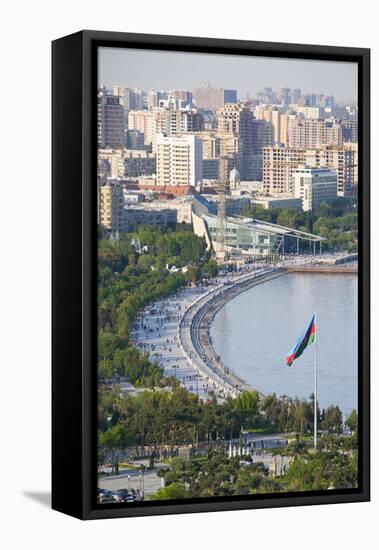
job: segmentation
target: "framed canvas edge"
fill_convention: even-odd
[[[80,441],[76,447],[81,459],[81,486],[78,490],[78,504],[73,507],[56,505],[53,491],[53,508],[82,519],[92,519],[235,510],[261,508],[370,501],[370,495],[370,203],[370,50],[365,48],[353,48],[216,39],[92,31],[82,31],[71,36],[78,38],[81,43],[82,68],[81,125],[82,156],[80,166],[74,166],[75,178],[80,181],[81,197],[81,209],[71,211],[74,218],[80,222],[82,235],[82,264],[75,283],[80,286],[82,298],[81,331],[82,338],[80,380],[76,378],[75,385],[81,385],[81,396]],[[359,244],[360,270],[359,294],[360,298],[359,365],[361,375],[359,392],[360,402],[360,464],[361,490],[342,494],[335,492],[323,495],[301,494],[279,497],[275,495],[259,499],[243,500],[236,497],[228,501],[222,500],[197,503],[175,502],[145,504],[141,508],[134,507],[100,508],[95,505],[96,473],[94,466],[96,416],[96,376],[93,346],[96,286],[94,282],[96,239],[96,198],[91,190],[95,169],[94,146],[96,142],[96,124],[93,100],[96,83],[94,76],[95,52],[98,46],[114,44],[118,42],[119,46],[190,51],[200,51],[247,55],[264,54],[281,57],[315,58],[356,61],[359,66],[360,103],[359,108],[359,146],[360,240]],[[53,46],[63,42],[72,37],[66,37],[53,42]],[[53,463],[53,475],[66,478],[62,472],[57,473]],[[57,314],[53,307],[53,319]],[[55,179],[53,171],[53,188]]]

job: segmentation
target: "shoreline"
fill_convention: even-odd
[[[251,270],[242,274],[234,274],[211,279],[208,286],[186,287],[170,297],[159,300],[143,308],[136,317],[131,336],[137,348],[147,353],[150,359],[157,362],[164,369],[165,375],[175,377],[186,390],[197,395],[202,399],[209,399],[212,393],[221,401],[229,396],[236,397],[241,390],[253,390],[253,388],[229,369],[220,368],[212,356],[208,358],[209,351],[204,355],[199,346],[198,332],[196,324],[202,313],[218,303],[220,309],[224,303],[240,293],[255,285],[285,273],[283,269],[270,267]]]
[[[256,272],[243,276],[238,280],[224,287],[220,286],[201,297],[188,307],[180,320],[178,328],[178,339],[182,350],[190,363],[207,377],[212,376],[214,381],[225,396],[230,395],[236,397],[240,391],[255,391],[255,389],[238,376],[233,370],[225,366],[217,356],[211,342],[209,331],[210,325],[217,312],[229,301],[238,295],[257,285],[287,274],[282,268],[271,268],[260,272]]]
[[[356,268],[351,266],[347,267],[292,265],[287,265],[265,268],[240,275],[231,281],[220,279],[206,290],[202,287],[188,287],[169,298],[161,300],[144,308],[138,316],[139,321],[144,320],[141,327],[145,324],[141,339],[137,326],[133,331],[137,341],[137,347],[145,351],[164,368],[166,374],[175,376],[187,390],[198,395],[202,399],[206,399],[214,392],[217,398],[224,399],[229,396],[235,397],[242,391],[258,391],[225,365],[214,349],[210,335],[210,326],[215,316],[230,300],[253,287],[270,281],[278,277],[298,272],[311,274],[324,273],[333,274],[356,273]],[[148,332],[160,331],[157,336]],[[159,354],[157,350],[165,350]],[[261,397],[265,394],[258,392]]]
[[[293,273],[326,274],[357,274],[359,269],[355,266],[325,266],[321,265],[317,266],[303,266],[285,266],[284,269],[289,273]]]

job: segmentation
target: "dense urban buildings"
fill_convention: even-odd
[[[337,195],[343,197],[352,197],[354,193],[355,176],[357,165],[357,151],[351,147],[343,145],[342,146],[326,145],[320,148],[275,147],[268,147],[263,149],[263,187],[265,192],[270,194],[275,193],[293,193],[292,176],[293,170],[302,165],[306,165],[314,168],[320,167],[329,168],[335,170],[337,174]]]
[[[194,89],[194,102],[198,108],[214,111],[222,107],[227,103],[237,103],[237,90],[218,88],[214,88],[209,85],[204,87]]]
[[[98,88],[98,119],[99,219],[106,229],[113,232],[132,227],[136,220],[150,220],[152,224],[167,223],[167,215],[155,217],[148,212],[174,212],[178,223],[192,223],[191,213],[199,210],[199,201],[195,209],[194,195],[208,197],[207,214],[217,216],[220,188],[226,195],[221,207],[227,216],[240,216],[249,206],[266,210],[279,209],[314,211],[323,203],[333,203],[337,197],[354,198],[358,183],[358,114],[356,105],[339,104],[332,95],[305,93],[299,88],[283,87],[277,90],[266,87],[254,97],[239,98],[237,89],[216,87],[208,84],[192,89],[181,88],[144,90],[138,87],[114,85],[112,89]],[[129,215],[129,222],[125,222],[124,209],[135,202],[141,205]],[[141,189],[138,201],[134,194]],[[178,195],[181,187],[184,196]]]
[[[98,206],[98,346],[97,369],[98,391],[98,503],[137,503],[143,501],[333,489],[357,486],[356,436],[349,432],[358,426],[354,364],[356,325],[355,269],[358,247],[358,105],[333,96],[333,77],[322,81],[310,74],[317,91],[300,89],[305,79],[289,71],[271,74],[263,57],[264,79],[258,69],[245,74],[246,88],[237,90],[237,64],[234,55],[226,71],[216,71],[222,56],[209,55],[208,71],[215,81],[202,86],[201,59],[188,55],[164,71],[158,63],[151,71],[143,63],[117,71],[117,82],[105,74],[106,86],[98,89],[98,159],[97,178]],[[313,323],[296,344],[303,351],[304,338],[315,337],[315,310],[322,330],[321,346],[322,368],[317,378],[317,354],[301,369],[288,370],[296,354],[284,355],[311,318]],[[274,81],[284,75],[277,88],[256,84]],[[168,60],[179,52],[158,52]]]

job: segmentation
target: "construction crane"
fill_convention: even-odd
[[[226,204],[226,197],[229,192],[228,162],[228,157],[221,157],[219,163],[219,176],[217,186],[218,203],[217,210],[217,223],[216,240],[217,246],[215,251],[216,253],[216,258],[220,261],[224,261],[227,257],[225,250],[225,244],[227,229]]]

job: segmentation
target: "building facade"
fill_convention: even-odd
[[[120,232],[124,230],[124,202],[123,189],[120,184],[114,183],[108,181],[105,185],[98,186],[98,223],[102,225],[106,230],[113,232]]]
[[[193,96],[194,101],[197,107],[202,109],[215,111],[220,108],[221,108],[227,103],[237,103],[237,91],[229,89],[225,90],[222,88],[214,88],[209,85],[208,86],[195,89]]]
[[[313,168],[328,168],[335,171],[337,175],[337,196],[348,197],[354,196],[354,184],[356,175],[357,159],[357,153],[353,148],[342,146],[323,146],[323,147],[310,149],[302,148],[280,147],[268,147],[263,149],[263,186],[264,192],[269,194],[284,193],[293,193],[292,182],[292,170],[301,166],[306,165]]]
[[[202,143],[200,139],[193,135],[172,136],[168,137],[158,133],[156,140],[156,159],[157,185],[161,186],[168,185],[187,185],[194,186],[203,179],[202,168]]]
[[[128,131],[136,130],[140,132],[143,136],[145,146],[149,146],[152,144],[154,127],[153,120],[153,115],[151,111],[143,110],[131,110],[128,114]]]
[[[272,195],[278,193],[291,193],[292,177],[292,170],[305,163],[305,149],[283,147],[268,147],[263,149],[263,186],[264,192]]]
[[[97,135],[98,147],[105,147],[122,148],[125,144],[124,119],[124,111],[123,107],[120,103],[120,99],[118,96],[109,94],[103,89],[98,93],[97,108]]]
[[[301,199],[303,211],[313,211],[319,207],[322,203],[330,203],[336,200],[337,196],[337,175],[335,171],[325,168],[318,168],[302,167],[292,170],[293,188],[295,197]]]
[[[131,232],[136,230],[140,226],[146,225],[153,227],[170,227],[175,228],[177,221],[177,213],[175,209],[169,209],[165,208],[161,209],[144,208],[138,207],[125,207],[123,214],[123,232]]]

